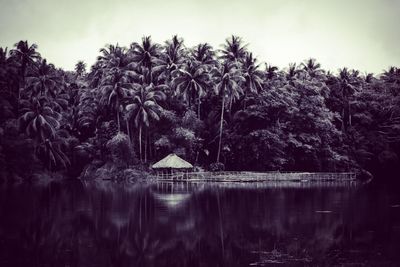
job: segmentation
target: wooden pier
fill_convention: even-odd
[[[352,172],[318,172],[314,173],[304,172],[248,172],[224,171],[222,172],[178,172],[170,174],[158,174],[151,177],[157,180],[172,181],[196,181],[219,182],[251,182],[274,181],[295,181],[299,182],[316,181],[356,181],[356,174]]]

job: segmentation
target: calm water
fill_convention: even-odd
[[[233,185],[169,184],[147,185],[122,184],[106,182],[66,182],[43,185],[30,185],[26,184],[0,189],[0,266],[174,266],[391,266],[400,266],[400,196],[380,191],[372,191],[364,186],[327,184],[317,187],[304,184],[273,184]]]

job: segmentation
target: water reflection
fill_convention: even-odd
[[[349,184],[326,184],[321,185],[309,183],[285,184],[280,183],[236,184],[195,184],[191,183],[135,184],[120,184],[107,181],[73,182],[51,183],[46,186],[24,185],[5,188],[0,191],[0,266],[250,266],[274,266],[279,263],[288,266],[316,266],[357,264],[397,266],[400,261],[399,251],[400,231],[400,213],[398,208],[392,208],[400,203],[400,198],[396,195],[368,193],[365,187]]]

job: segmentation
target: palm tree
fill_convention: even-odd
[[[78,95],[79,100],[77,108],[76,120],[76,124],[77,128],[81,129],[81,132],[84,132],[86,130],[95,128],[96,120],[98,115],[99,105],[98,101],[96,97],[96,93],[95,89],[86,89],[81,91],[79,97]]]
[[[241,88],[238,83],[241,82],[245,82],[245,78],[241,74],[236,64],[231,62],[226,61],[222,65],[218,67],[213,69],[213,77],[215,84],[215,93],[221,96],[222,100],[221,109],[220,128],[219,135],[219,141],[217,157],[217,163],[220,159],[220,154],[222,141],[223,123],[224,119],[225,103],[226,98],[231,104],[233,100],[238,99],[243,92]]]
[[[296,63],[290,63],[287,71],[286,78],[289,82],[289,83],[293,83],[293,80],[296,78],[300,71],[297,66]]]
[[[188,102],[190,108],[197,95],[198,109],[198,117],[200,120],[200,111],[201,99],[206,93],[207,88],[209,88],[210,84],[210,76],[207,72],[204,66],[189,62],[183,66],[184,67],[173,72],[174,79],[173,77],[172,83],[176,89],[178,94],[183,96],[184,101]]]
[[[98,62],[100,62],[103,68],[104,67],[109,67],[109,65],[115,58],[124,53],[125,53],[125,48],[119,46],[118,44],[114,45],[109,44],[105,47],[100,49],[100,51],[101,55],[97,57]]]
[[[39,59],[40,58],[40,54],[36,51],[38,47],[37,46],[36,44],[29,45],[27,41],[22,41],[21,39],[21,41],[15,44],[15,49],[11,49],[11,55],[16,58],[19,62],[20,66],[20,86],[18,90],[18,102],[20,99],[20,94],[21,88],[25,88],[25,81],[27,69],[29,65],[33,65],[35,61]]]
[[[339,69],[339,74],[337,78],[336,79],[337,87],[341,94],[343,107],[342,108],[342,129],[344,130],[346,129],[346,125],[344,120],[345,118],[345,109],[347,106],[348,118],[348,122],[351,127],[351,120],[350,103],[349,98],[356,90],[358,85],[357,76],[358,78],[358,73],[353,71],[354,72],[350,72],[345,66],[345,68]]]
[[[50,139],[55,138],[56,132],[60,125],[61,114],[55,111],[50,107],[47,99],[43,96],[38,98],[34,96],[30,101],[26,100],[22,100],[21,103],[22,108],[21,109],[22,114],[19,119],[19,123],[20,129],[24,131],[30,137],[34,138],[38,142],[42,142],[49,137]]]
[[[6,93],[4,89],[9,89],[7,90],[7,94],[11,96],[12,95],[15,88],[19,88],[18,69],[18,67],[14,58],[9,56],[8,49],[6,48],[4,49],[0,47],[0,84],[2,91],[2,93]]]
[[[133,102],[126,106],[126,115],[129,120],[133,118],[135,127],[139,129],[139,146],[140,160],[142,161],[143,157],[142,148],[142,129],[150,126],[150,119],[157,121],[160,119],[160,115],[162,108],[158,103],[166,98],[165,94],[152,84],[148,86],[143,85],[139,87],[135,93],[133,98]]]
[[[397,68],[393,66],[392,66],[387,69],[389,70],[384,70],[383,75],[382,73],[382,78],[385,82],[392,83],[400,83],[400,68]]]
[[[204,44],[199,44],[194,48],[191,51],[191,55],[193,59],[199,63],[200,63],[207,66],[211,66],[216,63],[215,57],[215,53],[212,48],[208,43],[202,43]]]
[[[5,78],[7,70],[8,67],[10,62],[10,58],[8,56],[8,50],[7,48],[3,49],[4,48],[0,47],[0,79],[3,78]]]
[[[263,81],[263,76],[262,72],[258,70],[260,66],[256,63],[257,59],[253,57],[252,53],[247,53],[242,66],[243,72],[243,76],[245,79],[245,84],[246,92],[255,93],[260,92],[258,91],[262,89]]]
[[[75,66],[75,70],[77,74],[79,77],[83,76],[83,75],[86,71],[86,63],[85,65],[84,61],[78,61],[76,65]]]
[[[247,51],[247,45],[243,45],[243,42],[241,38],[237,36],[232,35],[231,37],[226,39],[226,43],[223,45],[223,49],[221,51],[222,55],[221,58],[232,62],[236,62],[240,61],[245,58]]]
[[[118,131],[120,131],[120,115],[121,103],[124,98],[127,97],[129,89],[132,89],[132,85],[130,81],[129,73],[123,71],[117,68],[115,68],[107,72],[103,78],[101,87],[100,88],[102,96],[101,101],[104,105],[108,106],[116,112],[117,118]]]
[[[142,38],[142,43],[140,44],[135,42],[131,44],[129,52],[131,56],[133,62],[145,67],[149,70],[150,78],[151,82],[153,80],[152,77],[152,68],[155,61],[159,56],[160,54],[160,48],[158,44],[153,44],[150,36],[146,36]]]
[[[4,50],[3,47],[0,47],[0,66],[2,66],[7,62],[8,58],[8,50],[7,46]]]
[[[271,80],[277,76],[278,67],[276,66],[274,66],[270,64],[265,63],[266,73],[265,77],[267,80]]]
[[[320,76],[323,72],[323,71],[321,68],[321,64],[317,62],[316,61],[315,59],[311,58],[301,64],[302,67],[305,72],[312,78],[316,78]]]
[[[101,82],[104,71],[105,72],[103,68],[102,67],[102,63],[99,61],[98,61],[93,65],[92,65],[91,69],[87,77],[88,79],[89,86],[92,88],[95,88],[99,86]]]
[[[44,140],[45,141],[41,143],[38,148],[38,155],[42,157],[45,162],[45,165],[48,170],[51,170],[56,167],[61,165],[63,167],[61,168],[66,168],[70,163],[68,157],[63,151],[62,147],[67,145],[66,144],[65,139],[56,137],[56,138],[52,140],[48,139]]]
[[[40,94],[41,95],[52,96],[54,99],[56,92],[56,86],[61,83],[60,78],[55,72],[54,65],[47,63],[46,59],[43,59],[38,65],[37,69],[34,72],[32,76],[27,77],[28,88],[32,89],[32,94],[36,96]]]
[[[182,65],[184,61],[184,52],[183,39],[179,38],[175,35],[171,40],[166,41],[165,50],[164,52],[160,54],[159,58],[153,58],[154,65],[153,72],[159,74],[158,80],[165,81],[163,82],[169,83],[171,78],[171,73]]]

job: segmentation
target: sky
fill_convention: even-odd
[[[220,49],[226,38],[233,34],[242,37],[249,49],[259,60],[283,68],[294,62],[299,63],[309,58],[316,58],[323,68],[334,72],[343,67],[353,68],[365,72],[379,73],[391,66],[400,66],[400,0],[247,0],[99,0],[0,0],[0,47],[12,47],[18,40],[26,40],[36,43],[39,47],[39,52],[50,62],[67,70],[72,70],[78,60],[84,60],[89,66],[93,64],[99,53],[99,49],[107,44],[119,44],[127,47],[133,42],[139,42],[144,35],[151,35],[154,41],[162,43],[176,34],[184,38],[186,47],[191,47],[199,43],[209,42],[215,49]]]

